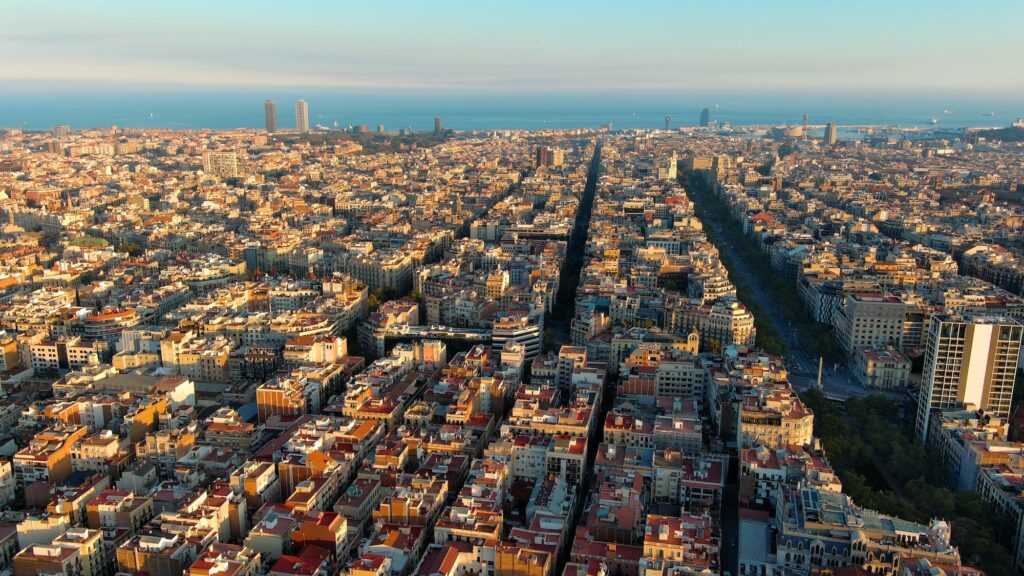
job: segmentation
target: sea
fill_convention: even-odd
[[[1005,127],[1024,115],[1024,98],[861,96],[791,94],[642,92],[634,93],[453,92],[308,90],[302,91],[138,92],[6,92],[0,87],[0,127],[47,130],[56,124],[67,124],[76,129],[116,126],[142,128],[205,129],[260,128],[264,126],[264,99],[271,98],[277,102],[278,128],[287,129],[295,126],[294,104],[300,97],[308,102],[311,125],[331,128],[364,125],[375,131],[380,124],[388,131],[403,129],[432,130],[435,116],[441,117],[444,128],[467,131],[560,128],[593,128],[611,123],[615,129],[664,128],[666,115],[673,127],[697,125],[702,108],[710,108],[712,120],[737,126],[801,124],[806,113],[811,126],[832,122],[840,126],[896,126],[953,130],[966,127]]]

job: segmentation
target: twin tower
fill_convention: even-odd
[[[309,118],[308,105],[304,100],[300,99],[295,103],[296,127],[296,131],[300,133],[307,133],[309,130]],[[272,133],[277,131],[277,118],[276,103],[271,99],[265,100],[265,124],[267,132]]]

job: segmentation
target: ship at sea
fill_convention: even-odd
[[[928,122],[931,125],[936,125],[938,122],[939,121],[935,118],[930,118]]]
[[[987,112],[982,114],[983,117],[994,117],[996,113],[992,112]]]

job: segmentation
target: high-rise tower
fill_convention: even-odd
[[[670,130],[672,117],[670,115],[666,115],[664,118],[665,126],[665,130],[668,131]]]
[[[434,116],[434,136],[441,136],[443,132],[442,121],[441,116]]]
[[[711,114],[709,108],[704,108],[700,114],[700,127],[708,127],[710,124]]]
[[[265,102],[265,125],[267,133],[272,133],[276,131],[276,121],[277,117],[276,110],[276,103],[271,99],[267,99]]]
[[[308,104],[303,100],[301,99],[296,102],[296,130],[300,133],[307,133],[309,130],[309,121]]]
[[[961,316],[938,314],[931,317],[927,338],[916,425],[917,438],[923,443],[927,441],[934,411],[960,407],[969,404],[991,416],[1006,421],[1009,417],[1019,353],[1024,334],[1024,325],[1009,317],[989,315]]]
[[[828,122],[825,128],[824,139],[824,144],[828,146],[834,146],[837,142],[837,129],[834,123]]]

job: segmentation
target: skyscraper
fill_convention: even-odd
[[[833,122],[827,122],[824,135],[824,141],[825,145],[830,146],[834,146],[837,142],[837,129]]]
[[[265,123],[267,133],[272,133],[276,131],[276,103],[271,99],[267,99],[265,102]]]
[[[704,108],[700,114],[700,126],[704,127],[708,127],[710,124],[711,113],[709,108]]]
[[[296,130],[300,133],[307,133],[309,130],[309,123],[308,104],[303,100],[301,99],[296,102],[295,110],[296,108]]]
[[[928,331],[920,395],[918,402],[916,436],[922,443],[927,442],[933,411],[960,407],[970,404],[995,418],[1006,420],[1009,416],[1017,363],[1024,332],[1024,325],[1012,318],[992,315],[960,316],[940,314],[932,316]]]
[[[669,132],[671,125],[671,121],[672,119],[670,115],[666,115],[664,119],[665,125],[665,130]]]
[[[442,121],[440,116],[436,116],[434,119],[434,136],[440,136],[443,132]]]

